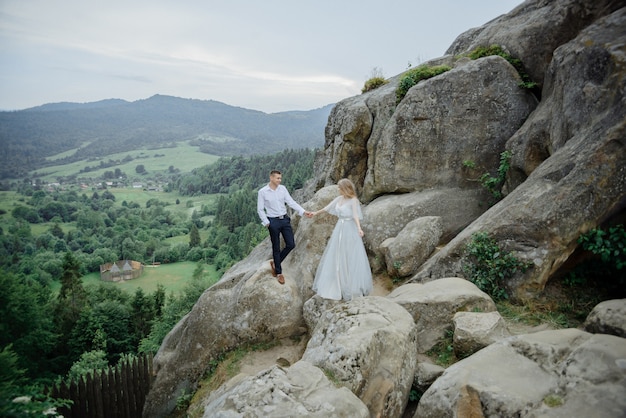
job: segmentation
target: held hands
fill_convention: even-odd
[[[305,211],[304,214],[307,218],[313,218],[315,216],[315,212]]]

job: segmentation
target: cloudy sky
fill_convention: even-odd
[[[376,0],[58,0],[0,0],[0,110],[15,110],[56,102],[89,102],[112,98],[135,101],[159,94],[205,100],[217,100],[228,104],[270,113],[289,110],[310,110],[359,94],[364,82],[377,70],[390,77],[429,59],[442,56],[457,36],[468,29],[479,26],[521,4],[523,0]]]

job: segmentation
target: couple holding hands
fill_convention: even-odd
[[[338,218],[337,222],[319,263],[313,284],[313,289],[321,298],[337,300],[348,300],[369,294],[372,289],[372,275],[362,239],[364,234],[361,228],[362,211],[356,193],[354,185],[349,179],[342,179],[337,183],[339,195],[325,207],[315,212],[305,211],[290,195],[286,187],[282,185],[282,173],[277,170],[271,170],[269,179],[269,183],[258,191],[257,210],[263,225],[268,228],[272,245],[272,259],[270,263],[273,275],[277,277],[280,284],[284,284],[285,280],[281,264],[284,259],[295,247],[295,241],[290,219],[287,214],[286,205],[298,212],[300,216],[311,218],[323,212],[331,214]],[[285,247],[281,249],[280,235],[285,241]]]

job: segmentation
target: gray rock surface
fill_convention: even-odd
[[[336,378],[339,384],[348,388],[362,400],[368,408],[372,416],[393,417],[401,416],[407,404],[410,390],[413,382],[417,361],[416,326],[408,312],[399,305],[386,298],[371,296],[356,299],[326,311],[320,317],[313,331],[302,359],[326,371]]]
[[[598,19],[624,6],[623,1],[617,0],[597,0],[593,1],[577,0],[542,0],[538,1],[526,1],[508,13],[497,18],[477,28],[473,28],[458,36],[445,54],[459,54],[473,50],[478,46],[504,45],[511,54],[521,60],[532,79],[542,85],[547,68],[552,58],[553,51],[561,45],[576,37],[580,31]]]
[[[431,349],[441,340],[446,337],[446,332],[453,332],[453,317],[457,312],[478,310],[484,312],[491,312],[496,310],[495,304],[489,296],[477,288],[473,283],[461,278],[444,278],[421,284],[412,283],[400,286],[392,291],[387,297],[405,308],[412,316],[417,326],[418,334],[417,348],[419,353],[424,353]]]
[[[626,339],[626,299],[616,299],[602,302],[595,306],[591,312],[587,317],[583,325],[586,331],[592,333],[599,333],[615,335]]]
[[[497,312],[459,312],[454,315],[453,319],[454,327],[453,344],[455,355],[459,358],[464,358],[498,341],[511,336],[511,335],[502,316]]]
[[[529,92],[518,87],[519,76],[514,68],[502,57],[492,56],[466,63],[440,75],[420,82],[410,89],[379,136],[368,139],[368,169],[363,188],[364,200],[390,193],[404,193],[432,188],[474,188],[478,185],[467,179],[473,174],[465,170],[464,161],[472,161],[479,173],[497,168],[506,142],[524,122],[537,105],[535,97]]]
[[[626,371],[617,366],[619,360],[626,358],[626,339],[600,334],[594,335],[574,329],[547,331],[513,337],[500,341],[449,367],[439,379],[424,393],[414,416],[418,418],[464,416],[509,417],[591,417],[598,418],[621,417],[626,409]]]
[[[313,418],[342,417],[349,418],[356,417],[369,418],[370,414],[366,406],[348,389],[335,386],[320,369],[304,361],[300,361],[287,368],[276,366],[253,376],[236,378],[211,394],[204,407],[204,418],[228,418],[239,417],[254,418],[277,417],[309,417]]]
[[[256,266],[261,267],[244,275],[245,266],[236,266],[213,287],[204,292],[189,314],[182,319],[166,337],[153,361],[156,378],[148,395],[144,409],[144,416],[155,417],[164,416],[175,408],[177,399],[182,393],[194,391],[197,383],[210,361],[246,342],[261,342],[306,333],[306,329],[302,316],[302,300],[295,282],[291,280],[281,286],[271,274],[268,260],[257,261]],[[242,264],[249,264],[260,254],[255,253]]]
[[[362,227],[365,233],[364,239],[367,247],[374,255],[385,258],[380,248],[384,240],[397,236],[406,226],[410,222],[420,217],[437,216],[441,218],[442,228],[442,236],[440,241],[447,242],[486,210],[481,204],[487,200],[487,195],[485,191],[480,189],[432,189],[427,191],[383,196],[376,199],[363,208],[364,218]]]
[[[425,361],[420,361],[417,366],[414,382],[415,387],[422,392],[424,392],[444,373],[445,369],[444,367]]]
[[[408,223],[396,237],[386,239],[382,244],[380,248],[384,255],[388,274],[393,277],[404,277],[412,275],[416,272],[419,266],[432,254],[440,240],[443,233],[443,228],[441,218],[434,216],[418,218]]]
[[[524,274],[512,279],[508,284],[517,298],[525,298],[542,291],[549,277],[559,269],[578,245],[577,240],[580,234],[598,225],[618,209],[626,197],[626,148],[622,140],[626,135],[626,81],[622,69],[626,64],[626,8],[620,10],[583,30],[577,38],[557,49],[548,70],[541,104],[506,145],[515,157],[512,164],[515,174],[509,195],[482,215],[424,264],[413,279],[418,281],[461,274],[465,247],[474,232],[486,231],[507,251],[513,252],[518,258],[531,264]],[[520,184],[521,173],[530,173]],[[521,157],[525,162],[516,162]]]

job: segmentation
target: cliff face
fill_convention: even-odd
[[[508,283],[519,298],[541,291],[550,277],[570,256],[581,233],[623,213],[625,204],[624,139],[624,30],[619,12],[607,17],[624,2],[528,1],[504,16],[459,36],[448,52],[452,54],[425,64],[452,66],[452,70],[414,85],[397,106],[394,98],[400,76],[375,91],[337,103],[327,124],[324,155],[319,159],[315,187],[333,184],[342,177],[349,177],[359,186],[362,201],[368,203],[366,233],[369,252],[381,256],[381,242],[398,234],[412,219],[434,215],[444,217],[442,244],[448,244],[422,266],[411,280],[417,282],[449,276],[462,276],[463,250],[472,234],[479,231],[487,232],[504,248],[532,265],[525,274]],[[477,178],[486,171],[495,174],[502,151],[511,152],[511,165],[506,184],[507,197],[490,209]],[[499,55],[473,60],[461,57],[479,46],[499,45],[523,63],[525,70],[541,88],[540,98],[519,87],[520,77],[513,67]],[[382,218],[390,220],[400,225],[385,225]],[[437,193],[436,205],[427,197]],[[454,198],[455,205],[445,204]]]
[[[285,261],[286,285],[278,285],[269,270],[270,245],[265,241],[202,296],[191,311],[167,337],[154,360],[156,380],[146,402],[144,417],[164,416],[175,407],[177,396],[194,388],[211,360],[243,343],[266,341],[296,335],[309,335],[310,341],[300,365],[284,373],[277,369],[256,378],[277,390],[244,400],[252,392],[253,382],[233,384],[203,402],[206,416],[243,416],[244,411],[269,411],[279,406],[283,412],[303,416],[340,416],[354,406],[331,404],[313,395],[317,386],[322,394],[329,389],[321,376],[307,371],[310,364],[331,372],[366,405],[372,416],[398,416],[406,404],[418,354],[430,349],[450,327],[455,310],[468,310],[472,303],[484,312],[495,309],[489,298],[451,277],[463,277],[464,248],[474,232],[485,232],[531,267],[507,283],[516,297],[525,298],[542,291],[549,278],[573,253],[579,234],[624,215],[626,200],[626,8],[623,1],[529,0],[509,13],[459,36],[446,55],[425,65],[448,65],[451,70],[413,86],[398,104],[395,92],[402,74],[376,90],[341,101],[332,110],[325,132],[325,145],[316,162],[316,176],[299,197],[307,209],[320,209],[336,195],[335,182],[346,176],[356,183],[364,209],[365,240],[374,273],[395,268],[409,283],[386,298],[373,297],[334,306],[313,296],[311,286],[316,268],[335,221],[331,218],[295,219],[297,247]],[[493,56],[472,60],[463,55],[477,47],[496,44],[522,61],[528,74],[541,87],[539,95],[519,87],[520,75],[503,57]],[[504,150],[512,154],[504,198],[489,208],[489,195],[476,179],[485,171],[495,174]],[[506,345],[531,362],[538,358],[520,347],[528,343],[540,351],[551,344],[597,347],[588,334],[541,337],[541,344],[531,338]],[[536,391],[517,402],[524,408],[557,389],[566,392],[570,386],[556,366],[552,375],[541,364],[536,370],[545,387],[534,387],[532,379],[525,386]],[[426,399],[420,416],[433,416],[458,407],[455,394],[443,389]],[[447,387],[461,386],[465,372],[460,362],[454,374],[445,372]],[[487,385],[462,388],[470,405],[475,405],[477,390],[492,390]],[[519,413],[498,404],[491,412],[505,416]],[[623,339],[616,337],[607,346],[624,348]],[[424,318],[438,318],[438,323],[424,327]],[[612,347],[611,356],[618,358],[626,353]],[[293,387],[307,388],[305,394],[294,392]],[[576,409],[574,394],[568,410]],[[333,353],[344,353],[333,362]]]

